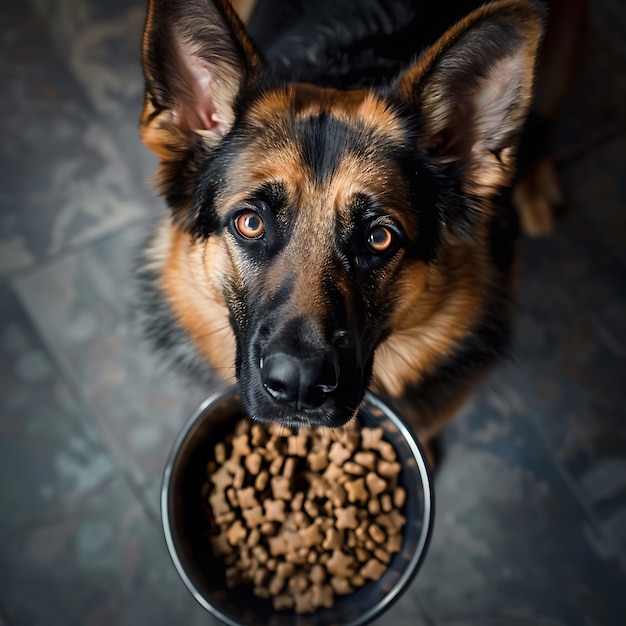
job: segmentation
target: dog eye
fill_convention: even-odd
[[[263,235],[265,228],[264,222],[256,211],[247,211],[237,216],[234,223],[237,230],[241,236],[247,239],[258,239]]]
[[[377,226],[370,231],[367,238],[367,245],[374,253],[383,253],[390,249],[393,243],[393,233],[390,228],[383,226]]]

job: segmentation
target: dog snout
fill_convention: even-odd
[[[337,356],[333,353],[326,353],[317,352],[301,357],[278,350],[268,352],[260,361],[260,370],[261,380],[266,391],[275,401],[284,405],[298,409],[311,409],[319,407],[337,387],[339,376],[339,368]]]

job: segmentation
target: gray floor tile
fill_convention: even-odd
[[[32,4],[45,22],[70,70],[83,88],[91,104],[99,114],[103,125],[110,134],[116,138],[117,144],[124,155],[131,175],[139,185],[145,185],[141,192],[148,201],[156,202],[153,194],[145,181],[155,173],[156,157],[140,144],[138,122],[143,100],[144,85],[140,55],[141,39],[147,3],[143,0],[116,0],[105,2],[98,0],[32,0]]]
[[[435,479],[436,518],[430,551],[410,593],[414,593],[437,624],[525,624],[578,626],[618,624],[626,614],[626,600],[619,590],[623,585],[623,573],[609,540],[580,507],[531,424],[525,420],[526,404],[508,377],[496,373],[482,388],[447,431],[445,437],[445,457]]]
[[[140,483],[152,476],[159,480],[173,439],[185,421],[211,390],[193,386],[168,370],[142,341],[139,327],[133,323],[133,298],[132,267],[138,244],[146,235],[146,226],[137,226],[94,243],[78,252],[61,256],[44,267],[21,276],[14,282],[19,295],[50,350],[63,366],[68,376],[88,404],[100,416],[102,427],[114,442],[116,457]]]
[[[586,219],[593,228],[598,231],[602,239],[602,243],[618,260],[626,268],[626,192],[626,179],[624,175],[624,161],[626,154],[626,128],[622,134],[599,146],[589,153],[561,168],[561,173],[563,184],[568,193],[567,210]],[[597,243],[596,248],[603,247]]]
[[[10,289],[5,285],[0,285],[0,358],[5,365],[0,371],[0,511],[0,530],[12,530],[50,515],[62,503],[76,498],[110,480],[116,470],[95,428],[91,417],[70,391]]]
[[[138,198],[137,188],[111,135],[99,121],[80,87],[58,57],[41,21],[29,11],[26,3],[3,3],[0,7],[0,71],[7,86],[0,102],[0,271],[5,272],[26,267],[46,256],[116,229],[145,213],[145,207]]]
[[[515,384],[524,412],[543,436],[550,451],[574,486],[580,499],[608,529],[617,526],[626,509],[626,424],[623,419],[626,400],[626,273],[606,251],[587,223],[572,216],[562,223],[554,237],[547,241],[527,241],[524,248],[525,265],[518,320],[517,373]],[[626,524],[612,536],[626,554]]]
[[[176,624],[200,625],[213,623],[196,603],[179,580],[167,553],[161,531],[146,516],[135,495],[121,479],[117,479],[96,492],[60,510],[54,520],[27,528],[9,537],[0,536],[0,580],[9,620],[14,616],[18,624],[43,624],[51,626],[105,626],[112,624],[127,626],[146,624],[157,626],[172,626]]]
[[[557,155],[564,159],[586,152],[599,142],[609,137],[616,131],[623,131],[626,126],[626,110],[623,105],[626,94],[626,72],[617,69],[626,67],[626,48],[624,44],[623,33],[626,29],[626,15],[623,4],[618,0],[591,0],[590,5],[590,17],[581,70],[571,93],[564,104],[558,125],[557,140]]]

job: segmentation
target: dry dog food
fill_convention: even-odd
[[[377,580],[384,574],[393,555],[402,545],[401,531],[406,521],[400,511],[406,499],[405,489],[397,483],[401,468],[392,445],[383,439],[383,429],[369,429],[336,431],[300,430],[297,434],[275,424],[267,428],[241,419],[232,433],[214,447],[214,458],[207,463],[207,480],[201,492],[210,522],[208,534],[214,555],[226,564],[226,583],[229,588],[250,584],[256,597],[271,599],[275,610],[293,609],[296,613],[310,613],[321,607],[333,607],[334,596],[349,594],[369,580]]]

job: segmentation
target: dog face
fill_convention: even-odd
[[[371,379],[396,397],[467,336],[482,313],[493,273],[485,252],[491,197],[510,180],[515,140],[529,105],[534,60],[540,28],[535,10],[522,2],[506,2],[477,11],[452,30],[384,89],[339,91],[302,84],[273,84],[267,77],[261,58],[227,3],[153,1],[150,6],[144,37],[144,63],[147,91],[142,121],[142,140],[161,157],[160,184],[173,215],[154,240],[151,251],[168,308],[205,360],[217,370],[234,365],[247,411],[257,420],[340,427],[353,417]]]

